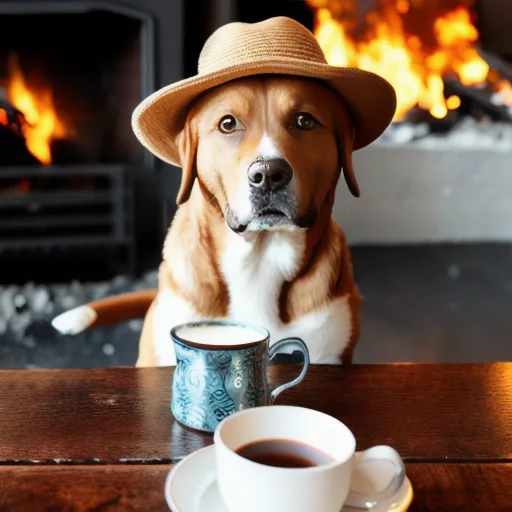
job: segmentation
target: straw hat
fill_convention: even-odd
[[[144,100],[134,111],[132,121],[134,133],[145,147],[161,159],[174,165],[180,166],[180,159],[175,140],[182,128],[187,107],[197,96],[211,88],[238,78],[262,74],[281,74],[322,79],[339,92],[349,106],[355,129],[354,150],[364,147],[379,137],[391,121],[396,107],[396,97],[394,89],[386,80],[372,73],[353,68],[329,66],[314,36],[307,28],[296,21],[286,17],[275,17],[261,22],[252,24],[237,22],[227,24],[215,31],[206,42],[199,57],[198,74],[160,89]]]

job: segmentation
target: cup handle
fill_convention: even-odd
[[[307,372],[310,362],[308,349],[305,343],[299,338],[287,338],[279,341],[270,347],[269,352],[269,360],[273,359],[279,351],[282,348],[286,346],[292,346],[299,350],[304,355],[304,362],[303,367],[299,375],[293,380],[278,386],[273,389],[271,393],[271,402],[273,403],[280,393],[299,384],[304,378]]]
[[[395,468],[395,473],[387,486],[382,491],[368,494],[356,491],[351,488],[345,501],[344,506],[350,507],[363,510],[370,510],[379,505],[381,501],[394,495],[403,485],[405,478],[405,466],[398,452],[389,446],[383,445],[378,445],[361,452],[356,452],[352,472],[360,471],[364,465],[370,462],[383,461],[391,462]]]

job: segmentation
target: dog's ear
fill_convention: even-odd
[[[353,168],[352,157],[354,134],[353,126],[345,107],[338,109],[337,115],[339,115],[339,119],[336,132],[339,158],[345,180],[350,191],[354,197],[360,197],[360,192]]]
[[[198,142],[197,137],[196,130],[194,130],[191,123],[186,123],[185,126],[178,136],[178,147],[182,168],[182,176],[181,183],[176,202],[179,207],[189,199],[197,174],[196,166],[197,146]]]

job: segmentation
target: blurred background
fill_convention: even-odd
[[[198,55],[206,38],[218,27],[231,21],[256,22],[278,14],[295,18],[313,31],[331,64],[354,66],[373,71],[387,78],[397,90],[398,108],[394,122],[378,142],[354,155],[355,168],[362,191],[361,198],[353,200],[340,182],[334,214],[350,241],[357,281],[364,299],[360,342],[356,351],[355,362],[459,362],[511,360],[512,354],[512,13],[509,0],[101,0],[0,0],[0,297],[0,368],[53,368],[134,365],[142,321],[93,330],[75,337],[56,335],[49,322],[54,315],[87,301],[136,289],[154,287],[163,239],[173,216],[181,171],[156,160],[139,145],[131,131],[130,116],[136,105],[153,90],[196,73]]]

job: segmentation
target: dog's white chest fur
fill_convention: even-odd
[[[304,248],[305,240],[303,233],[272,232],[252,236],[258,241],[248,241],[239,236],[231,235],[229,239],[222,263],[222,270],[228,286],[230,296],[229,317],[236,321],[261,324],[274,333],[279,323],[279,315],[278,302],[281,289],[284,282],[293,278],[296,274]]]
[[[284,282],[293,279],[298,269],[305,244],[305,234],[301,232],[285,232],[280,231],[255,235],[247,240],[234,233],[230,233],[221,268],[229,290],[229,320],[262,325],[269,330],[271,337],[271,344],[288,337],[300,337],[309,348],[311,363],[335,364],[340,362],[339,356],[348,343],[351,335],[352,324],[348,296],[340,297],[329,302],[323,309],[315,311],[286,324],[281,321],[279,315],[279,297]],[[176,364],[174,348],[169,336],[170,329],[177,324],[199,319],[201,318],[192,307],[169,290],[159,292],[154,319],[154,338],[156,359],[159,366]]]

